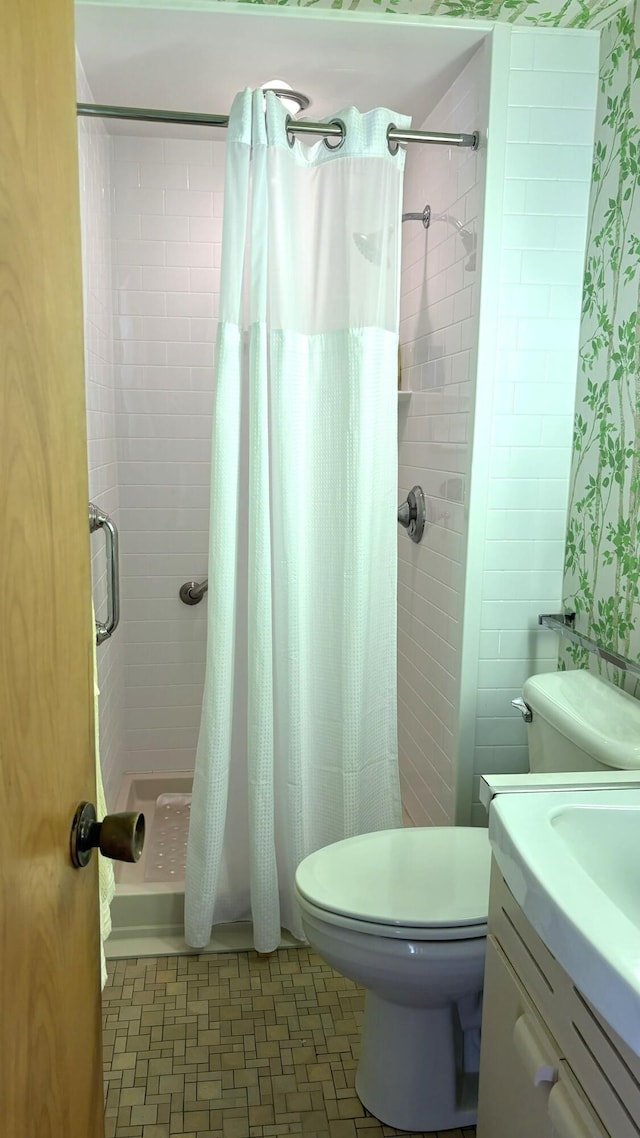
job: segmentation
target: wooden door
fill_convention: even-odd
[[[79,800],[95,800],[87,475],[83,369],[81,279],[72,0],[0,0],[0,811],[0,1131],[4,1138],[96,1138],[103,1136],[98,922],[96,857],[84,871],[71,868],[68,831]]]

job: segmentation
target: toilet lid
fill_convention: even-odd
[[[317,907],[352,918],[379,924],[420,928],[487,924],[491,851],[487,830],[479,828],[436,827],[386,830],[349,838],[318,850],[302,861],[296,873],[296,885],[301,895]]]

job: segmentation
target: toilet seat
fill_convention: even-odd
[[[347,917],[328,909],[313,905],[296,889],[296,899],[303,914],[317,921],[323,921],[327,924],[359,934],[402,941],[427,942],[446,942],[470,940],[487,937],[487,920],[473,924],[462,925],[414,926],[386,925],[380,922],[375,923]]]
[[[347,839],[319,850],[304,859],[296,874],[296,890],[302,910],[335,925],[365,934],[408,940],[458,940],[486,936],[491,851],[486,829],[459,827],[432,827],[379,831]]]

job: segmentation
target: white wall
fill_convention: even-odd
[[[497,67],[492,90],[481,308],[467,568],[459,766],[461,776],[458,817],[468,821],[472,776],[475,821],[487,821],[482,807],[477,804],[478,777],[485,772],[506,773],[528,769],[525,732],[521,717],[509,705],[528,675],[557,667],[556,636],[537,627],[538,613],[558,610],[562,593],[563,545],[571,450],[582,283],[598,72],[598,38],[596,33],[495,28],[495,58],[508,60],[509,68]]]
[[[82,238],[86,392],[90,499],[119,522],[119,516],[112,324],[111,255],[110,140],[101,121],[81,118],[78,122],[81,220]],[[108,804],[113,808],[119,787],[123,712],[122,661],[122,634],[118,634],[98,648],[98,678],[100,690],[99,730],[101,763]],[[91,537],[93,593],[98,619],[104,619],[106,596],[106,566],[103,535],[97,532]],[[93,97],[78,58],[77,63],[78,100],[93,102]]]
[[[592,33],[494,27],[488,150],[475,156],[456,151],[408,152],[405,209],[420,209],[426,197],[436,212],[451,212],[472,229],[482,209],[483,157],[487,162],[480,290],[464,266],[466,257],[458,236],[441,224],[426,235],[411,224],[405,226],[401,323],[404,386],[417,392],[399,412],[401,494],[417,481],[425,488],[431,522],[419,547],[412,546],[401,533],[399,544],[399,740],[404,808],[415,824],[487,821],[476,795],[481,773],[526,770],[527,755],[524,725],[510,704],[528,674],[557,667],[556,637],[538,628],[537,613],[558,609],[562,592],[563,543],[571,445],[582,279],[598,67],[598,36]],[[461,130],[486,127],[479,51],[428,120],[428,126]]]
[[[479,290],[477,270],[454,226],[436,215],[449,213],[477,237],[484,199],[485,151],[439,147],[409,147],[406,165],[404,211],[420,211],[428,201],[435,217],[428,231],[414,221],[404,224],[400,332],[403,387],[414,392],[409,403],[399,404],[399,488],[401,500],[414,483],[422,484],[427,500],[428,527],[419,546],[411,542],[404,531],[399,530],[398,637],[398,722],[400,770],[404,810],[415,825],[453,823],[455,811],[457,739],[468,493],[471,458],[471,423],[478,329]],[[420,129],[487,132],[489,50],[481,46]]]
[[[118,457],[121,513],[122,630],[126,700],[122,766],[125,771],[193,769],[201,709],[206,635],[206,602],[188,608],[177,598],[181,583],[207,575],[207,558],[214,345],[218,310],[224,142],[121,136],[113,138],[115,201],[113,223],[115,275],[114,284]]]

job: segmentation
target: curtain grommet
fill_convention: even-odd
[[[344,144],[346,137],[346,127],[343,121],[337,118],[330,121],[328,125],[332,125],[339,126],[341,130],[341,136],[337,142],[332,142],[329,137],[325,137],[323,141],[326,148],[332,151],[340,149]]]
[[[396,124],[392,122],[388,127],[386,136],[388,149],[391,155],[395,156],[398,152],[400,145],[398,141],[390,138],[390,131],[397,129]]]
[[[290,124],[293,120],[291,115],[287,114],[285,121],[285,133],[289,148],[292,149],[295,143],[295,138],[290,132]]]

